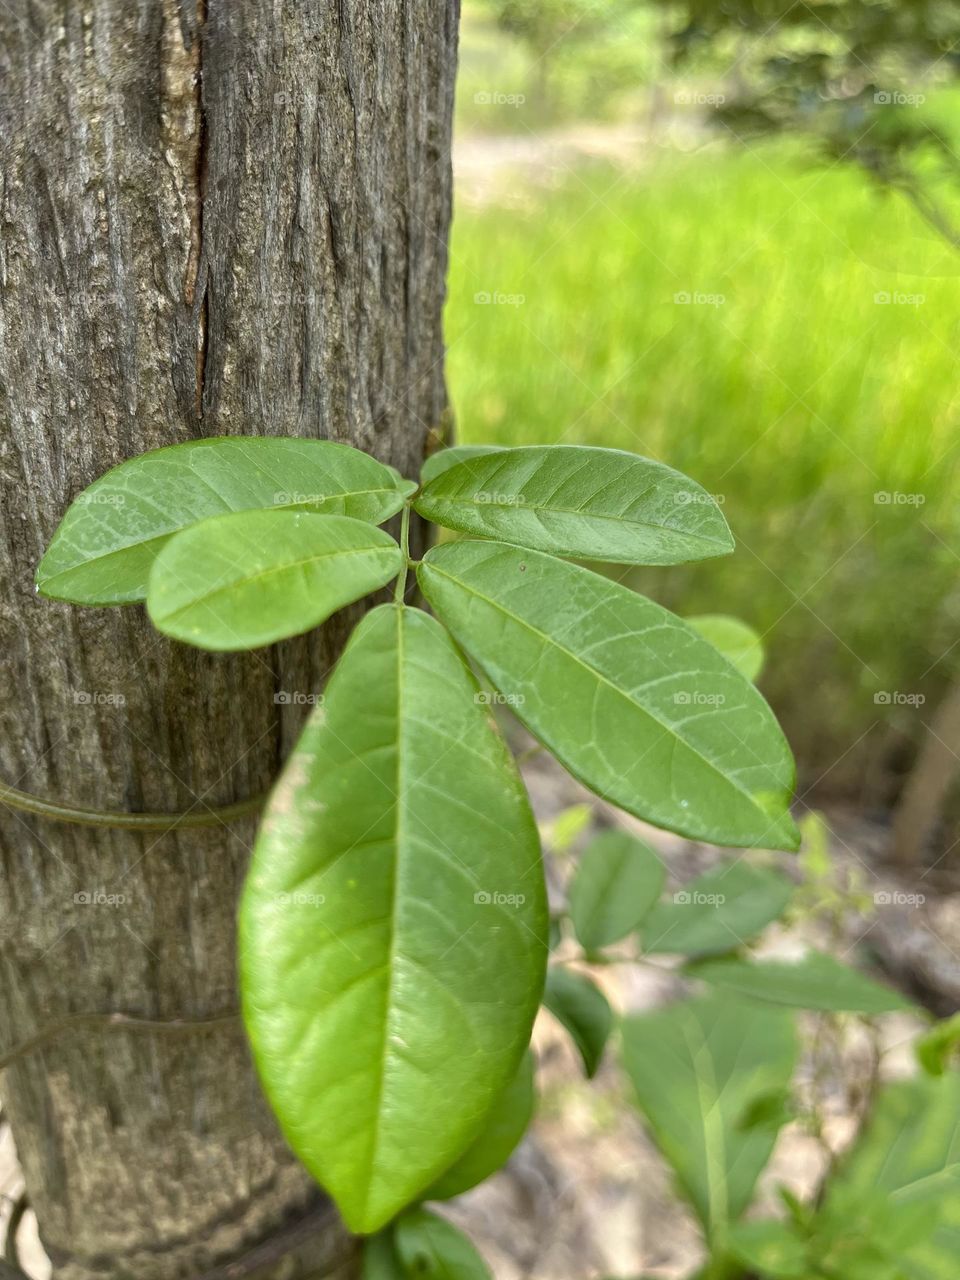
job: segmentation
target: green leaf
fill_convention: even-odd
[[[916,1041],[915,1050],[918,1062],[930,1076],[942,1076],[946,1070],[951,1058],[960,1050],[960,1012],[950,1018],[939,1022]]]
[[[362,1275],[361,1280],[407,1280],[407,1271],[403,1268],[395,1247],[393,1229],[388,1229],[365,1239],[363,1245]]]
[[[889,1254],[894,1248],[899,1272],[909,1280],[953,1280],[960,1251],[960,1073],[951,1071],[938,1078],[925,1076],[884,1086],[865,1129],[830,1184],[823,1212],[839,1240],[850,1233],[851,1224],[857,1221],[871,1238],[884,1228],[879,1241]],[[916,1221],[925,1222],[923,1229],[917,1230]]]
[[[685,620],[733,664],[746,679],[753,681],[760,675],[764,661],[764,650],[762,641],[758,633],[739,619],[725,615],[713,614],[690,617]]]
[[[428,1200],[444,1200],[463,1194],[503,1167],[525,1134],[533,1114],[535,1102],[533,1055],[527,1052],[516,1075],[493,1105],[485,1127],[476,1140],[460,1158],[423,1196]]]
[[[565,967],[552,966],[548,971],[543,1000],[544,1005],[568,1031],[580,1054],[587,1077],[592,1078],[598,1070],[613,1024],[613,1014],[606,997],[590,979]]]
[[[795,778],[792,756],[772,713],[758,691],[690,627],[657,604],[590,571],[543,554],[494,543],[465,541],[434,547],[417,571],[428,602],[498,689],[511,699],[511,709],[578,779],[613,803],[659,826],[712,843],[796,849],[800,837],[787,809]]]
[[[505,452],[504,446],[492,444],[473,444],[452,446],[438,451],[426,459],[421,469],[421,484],[424,486],[449,469],[466,460],[477,458],[489,454]]]
[[[672,1166],[708,1233],[721,1233],[749,1205],[757,1178],[772,1154],[777,1132],[774,1127],[743,1127],[742,1120],[756,1100],[789,1086],[796,1058],[796,1039],[792,1014],[717,995],[679,1002],[663,1009],[623,1021],[624,1062],[656,1143]]]
[[[200,440],[145,453],[112,469],[82,492],[69,508],[37,570],[37,586],[42,595],[82,604],[111,605],[145,600],[151,563],[165,542],[179,530],[206,518],[237,511],[280,507],[343,515],[379,524],[401,509],[410,482],[401,490],[396,473],[352,447],[328,441],[250,437],[231,437]]]
[[[564,556],[623,563],[655,565],[675,564],[726,554],[735,546],[725,519],[713,498],[699,485],[666,465],[622,450],[567,445],[518,447],[492,454],[470,457],[444,470],[425,486],[415,504],[417,511],[430,521],[464,532]]]
[[[853,1012],[868,1015],[912,1008],[911,1002],[895,991],[880,984],[823,953],[808,952],[803,958],[793,962],[765,961],[755,963],[733,957],[702,962],[687,970],[691,976],[737,994],[775,1004],[812,1010]]]
[[[395,1231],[396,1248],[409,1280],[492,1280],[490,1271],[470,1241],[451,1223],[428,1210],[416,1209],[403,1215],[397,1223]]]
[[[421,611],[387,605],[367,613],[352,637],[274,792],[258,837],[240,911],[240,958],[244,1017],[263,1084],[293,1151],[333,1197],[353,1232],[372,1233],[425,1191],[477,1139],[527,1047],[544,979],[548,911],[536,828],[516,768],[486,712],[464,661],[440,625]]]
[[[311,629],[340,608],[385,585],[400,572],[404,555],[389,534],[357,519],[298,511],[263,510],[240,512],[212,518],[186,528],[167,542],[154,562],[150,577],[147,605],[151,621],[163,633],[208,650],[235,650],[259,647]]]
[[[728,1237],[728,1248],[734,1258],[759,1276],[768,1277],[772,1280],[810,1280],[811,1270],[806,1241],[791,1224],[775,1220],[760,1220],[733,1224]]]
[[[658,903],[646,918],[642,929],[644,950],[649,953],[667,953],[705,955],[730,951],[750,940],[784,913],[794,890],[793,882],[777,872],[739,861],[704,874],[677,891],[671,900]]]
[[[582,855],[569,892],[570,912],[576,934],[582,946],[590,952],[620,941],[637,928],[659,897],[665,880],[665,870],[659,857],[643,842],[625,833],[610,831],[602,834],[588,846]]]

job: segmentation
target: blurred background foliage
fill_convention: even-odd
[[[909,2],[650,4],[613,0],[467,0],[463,22],[456,156],[461,179],[447,320],[450,381],[460,441],[511,444],[560,441],[622,447],[665,460],[719,494],[740,547],[728,561],[634,574],[632,584],[683,614],[722,612],[738,615],[762,633],[770,657],[761,684],[784,723],[800,760],[801,789],[882,812],[894,803],[936,706],[960,670],[957,351],[960,334],[960,244],[953,230],[960,198],[959,6]]]

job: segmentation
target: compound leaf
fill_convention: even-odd
[[[754,937],[783,914],[795,889],[791,881],[777,872],[739,861],[704,874],[677,891],[672,899],[658,903],[646,918],[642,928],[644,950],[649,953],[670,953],[692,955],[706,955],[731,951]]]
[[[543,1000],[544,1005],[569,1032],[581,1056],[587,1077],[592,1078],[598,1069],[613,1025],[613,1014],[607,999],[594,982],[585,976],[562,966],[553,966],[548,971]]]
[[[418,1208],[403,1215],[395,1226],[395,1246],[409,1280],[492,1280],[489,1269],[472,1244],[452,1223],[427,1210]]]
[[[418,568],[422,589],[431,606],[510,703],[511,709],[578,779],[608,800],[661,827],[718,844],[796,849],[800,837],[787,809],[795,777],[792,756],[772,713],[755,687],[693,629],[659,605],[588,570],[546,555],[497,543],[465,541],[434,547]]]
[[[284,508],[345,515],[379,524],[400,510],[410,485],[389,468],[350,446],[329,441],[254,437],[228,437],[199,440],[145,453],[108,471],[73,500],[36,572],[40,594],[81,604],[112,605],[145,600],[151,563],[165,542],[180,529],[206,518],[242,510]]]
[[[475,1141],[460,1158],[423,1196],[428,1200],[444,1200],[463,1194],[503,1167],[527,1130],[533,1114],[535,1102],[534,1068],[532,1054],[528,1052],[523,1058],[519,1070],[492,1107],[485,1127]]]
[[[911,1003],[897,992],[874,981],[826,954],[811,951],[795,962],[771,961],[753,962],[736,958],[725,958],[701,962],[688,971],[692,976],[739,995],[790,1007],[823,1011],[854,1012],[869,1015],[911,1008]]]
[[[660,859],[649,846],[627,833],[608,831],[596,838],[582,854],[569,891],[570,913],[577,938],[586,950],[593,951],[620,941],[637,928],[659,897],[665,881],[665,869]]]
[[[537,831],[515,766],[478,698],[478,687],[445,631],[420,610],[384,605],[363,618],[328,684],[324,705],[312,716],[275,790],[256,845],[240,912],[240,958],[244,1018],[265,1090],[295,1153],[336,1201],[350,1229],[374,1232],[425,1191],[478,1137],[527,1048],[545,974],[547,914]]]
[[[583,446],[526,446],[466,458],[434,475],[414,504],[421,515],[449,528],[563,556],[646,565],[676,564],[726,554],[734,550],[733,538],[717,503],[701,486],[664,464],[620,450]]]
[[[776,1137],[776,1125],[744,1127],[742,1120],[758,1100],[789,1087],[798,1048],[792,1014],[719,995],[704,998],[678,1002],[664,1009],[624,1020],[623,1028],[624,1062],[654,1139],[678,1177],[708,1233],[721,1232],[749,1205],[757,1178],[771,1155]]]
[[[150,575],[147,604],[151,620],[161,632],[199,647],[214,650],[237,650],[262,646],[313,628],[341,607],[385,585],[399,573],[404,558],[398,545],[387,533],[361,520],[302,511],[256,510],[217,516],[190,526],[171,538],[156,557]]]

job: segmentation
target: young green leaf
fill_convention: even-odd
[[[253,437],[231,437],[200,440],[145,453],[113,468],[80,494],[69,508],[37,570],[37,588],[43,595],[80,604],[113,605],[145,600],[151,563],[165,542],[179,530],[209,517],[242,510],[284,508],[344,515],[379,524],[401,509],[410,482],[399,481],[396,473],[353,447],[328,441]]]
[[[752,962],[735,958],[725,958],[701,962],[687,970],[691,976],[739,995],[778,1005],[822,1011],[852,1012],[870,1015],[911,1008],[911,1002],[893,990],[873,981],[857,971],[822,953],[808,952],[803,958],[794,962],[772,961]]]
[[[796,849],[800,838],[788,810],[795,775],[791,754],[773,715],[758,691],[692,628],[655,603],[588,570],[542,554],[495,543],[466,541],[432,548],[417,571],[426,599],[495,686],[511,699],[511,709],[578,779],[613,803],[661,827],[718,844]]]
[[[295,1153],[335,1199],[348,1226],[358,1233],[375,1231],[430,1186],[477,1138],[526,1049],[543,984],[548,916],[536,828],[515,766],[478,697],[478,687],[445,631],[422,611],[384,605],[363,618],[328,684],[324,705],[310,720],[273,795],[256,846],[240,912],[241,984],[246,1025],[265,1090]]]
[[[395,1230],[395,1246],[408,1277],[412,1280],[492,1280],[489,1269],[472,1244],[453,1224],[427,1210],[417,1208],[406,1213],[398,1220]]]
[[[665,880],[665,869],[660,859],[649,846],[627,833],[610,831],[602,834],[589,845],[582,855],[569,892],[570,913],[578,940],[586,950],[593,951],[620,941],[637,928],[659,897]]]
[[[896,1260],[900,1274],[910,1280],[953,1280],[960,1243],[960,1072],[949,1071],[938,1078],[925,1076],[886,1085],[880,1092],[867,1125],[828,1186],[823,1212],[824,1226],[831,1223],[839,1243],[854,1220],[860,1219],[876,1234],[889,1218],[890,1231],[897,1231]],[[924,1226],[918,1230],[910,1215],[918,1215]],[[903,1214],[904,1231],[897,1230],[897,1217]]]
[[[396,1250],[392,1227],[364,1239],[361,1280],[408,1280],[408,1274],[401,1262]]]
[[[677,891],[672,898],[657,904],[646,918],[642,930],[643,949],[649,953],[668,953],[692,955],[706,955],[730,951],[750,940],[783,914],[794,891],[793,882],[777,872],[738,861],[704,874]]]
[[[516,1075],[493,1105],[483,1131],[457,1162],[434,1183],[423,1196],[424,1200],[445,1200],[464,1193],[503,1167],[527,1130],[533,1113],[535,1102],[534,1069],[532,1054],[527,1052]]]
[[[150,619],[159,630],[184,642],[214,651],[256,648],[313,628],[338,609],[385,585],[399,573],[404,555],[390,535],[361,520],[302,511],[261,510],[240,512],[212,518],[186,528],[169,540],[155,559],[150,575],[147,603]]]
[[[738,1223],[732,1226],[728,1238],[728,1250],[742,1266],[749,1267],[753,1273],[771,1280],[811,1280],[811,1266],[806,1241],[792,1224],[770,1219]]]
[[[646,565],[676,564],[726,554],[734,549],[733,539],[718,504],[701,486],[666,465],[623,451],[594,446],[522,446],[497,453],[470,457],[442,471],[425,486],[415,504],[420,515],[449,528],[563,556]]]
[[[489,444],[473,444],[452,446],[438,451],[427,458],[421,469],[421,484],[425,485],[447,470],[466,460],[480,457],[489,454],[505,452],[504,446]]]
[[[764,650],[761,638],[752,628],[738,619],[727,615],[712,614],[689,617],[685,620],[733,664],[745,678],[752,681],[757,679],[762,669],[764,661]]]
[[[771,1155],[776,1137],[776,1127],[743,1127],[742,1119],[756,1100],[789,1086],[796,1058],[796,1039],[792,1014],[717,995],[679,1002],[664,1009],[624,1020],[623,1033],[625,1065],[656,1143],[673,1168],[709,1234],[720,1233],[749,1205],[757,1178]]]
[[[552,966],[548,971],[543,1000],[544,1005],[570,1034],[581,1056],[587,1077],[592,1078],[598,1070],[613,1024],[613,1014],[607,999],[592,980],[582,974],[560,966]]]
[[[938,1022],[928,1031],[918,1039],[915,1045],[915,1051],[918,1062],[926,1073],[932,1076],[942,1076],[946,1070],[950,1061],[960,1050],[960,1012],[945,1020]]]

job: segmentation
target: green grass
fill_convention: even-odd
[[[743,153],[708,147],[692,155],[658,152],[638,179],[601,167],[580,168],[559,191],[534,193],[524,209],[461,209],[455,219],[447,326],[450,382],[461,440],[509,443],[565,441],[620,447],[665,460],[719,494],[740,547],[728,561],[637,575],[634,583],[682,613],[732,611],[766,633],[769,659],[764,686],[783,717],[810,781],[824,769],[846,790],[877,753],[918,737],[921,709],[876,705],[874,692],[924,693],[931,701],[960,663],[960,645],[944,656],[959,633],[957,478],[960,407],[957,360],[960,331],[960,259],[932,238],[899,198],[880,196],[850,169],[812,170],[772,149]],[[921,495],[922,505],[876,504],[878,492]],[[675,303],[681,291],[724,297],[721,305]],[[475,302],[481,293],[524,296],[522,304]],[[923,296],[917,304],[874,301],[879,293]]]

